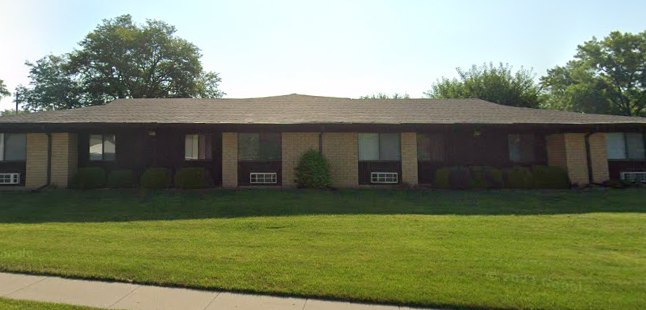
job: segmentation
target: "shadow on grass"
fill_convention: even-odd
[[[502,190],[492,191],[463,191],[371,190],[314,191],[306,190],[219,190],[182,192],[178,191],[147,192],[110,190],[82,191],[57,190],[38,193],[14,192],[0,192],[0,223],[90,222],[110,222],[223,218],[270,216],[331,215],[403,215],[407,214],[428,215],[509,215],[574,214],[600,212],[646,212],[646,190],[640,189],[625,190],[515,191]]]

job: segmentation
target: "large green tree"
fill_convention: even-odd
[[[510,65],[501,63],[496,67],[491,63],[485,64],[481,66],[474,65],[468,70],[457,68],[459,78],[449,79],[444,77],[434,83],[431,89],[424,93],[428,98],[477,98],[505,105],[523,107],[530,107],[534,108],[539,107],[542,99],[540,95],[540,88],[534,80],[534,75],[532,71],[522,68],[516,72]]]
[[[33,63],[28,62],[31,81],[29,87],[19,86],[16,90],[16,100],[30,110],[52,110],[104,104],[118,98],[184,98],[188,97],[207,98],[219,98],[225,94],[217,88],[221,80],[217,73],[204,71],[200,61],[201,54],[199,49],[193,44],[175,35],[176,28],[164,22],[156,20],[148,20],[143,24],[134,23],[130,15],[125,15],[112,19],[105,20],[79,43],[79,48],[62,56],[49,55]]]
[[[578,46],[574,59],[570,61],[564,66],[558,66],[548,71],[547,75],[541,78],[541,83],[546,92],[548,99],[545,103],[545,107],[550,108],[593,113],[602,113],[632,116],[646,116],[646,31],[637,34],[616,32],[600,40],[594,37],[590,40]]]
[[[8,90],[6,85],[5,85],[3,80],[1,78],[0,81],[0,99],[2,99],[4,97],[10,96],[11,94]]]

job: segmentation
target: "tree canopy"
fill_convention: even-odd
[[[378,93],[369,95],[363,96],[361,96],[360,99],[410,99],[409,95],[405,93],[404,94],[394,93],[391,95],[384,93]]]
[[[574,111],[594,113],[602,113],[632,116],[646,116],[646,32],[634,34],[615,31],[600,41],[595,37],[579,46],[573,60],[569,61],[565,66],[558,66],[549,70],[547,75],[541,78],[541,83],[545,90],[547,99],[543,107]]]
[[[4,97],[10,96],[11,94],[8,90],[6,85],[5,85],[3,80],[1,78],[0,81],[0,99],[2,99]]]
[[[16,100],[30,110],[53,110],[105,104],[119,98],[219,98],[225,94],[217,88],[221,80],[217,73],[204,71],[200,61],[201,56],[200,51],[195,45],[175,35],[176,28],[162,21],[148,20],[143,24],[135,24],[130,15],[124,15],[111,19],[107,19],[81,41],[78,49],[60,56],[48,55],[34,63],[26,62],[30,69],[29,76],[31,80],[29,87],[19,86],[16,90]]]
[[[485,64],[481,66],[474,65],[468,70],[457,68],[459,78],[449,79],[444,77],[434,83],[431,89],[424,93],[428,98],[477,98],[509,106],[530,107],[535,108],[539,106],[542,99],[540,95],[540,88],[534,80],[534,75],[532,70],[527,70],[523,68],[515,72],[510,65],[501,63],[495,67],[493,63]]]

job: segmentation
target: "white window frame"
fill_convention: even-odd
[[[20,184],[21,180],[20,179],[20,173],[0,173],[0,185],[13,185]]]
[[[398,184],[399,179],[398,177],[398,173],[396,172],[371,172],[371,174],[370,183],[375,184]]]
[[[277,184],[277,173],[273,172],[251,172],[250,175],[250,184]]]

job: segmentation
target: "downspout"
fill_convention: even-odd
[[[585,138],[586,157],[588,174],[588,178],[589,184],[594,184],[593,172],[591,155],[590,136],[596,133],[597,132],[589,132],[591,133],[586,133]]]
[[[47,146],[48,144],[47,165],[46,180],[46,184],[33,190],[33,192],[38,192],[50,186],[51,180],[51,175],[52,147],[52,136],[50,132],[46,133],[48,139]]]

